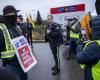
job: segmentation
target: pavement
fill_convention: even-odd
[[[33,43],[33,54],[35,57],[37,61],[37,65],[32,68],[33,69],[29,70],[28,74],[29,78],[29,80],[84,80],[83,77],[83,72],[80,67],[75,58],[75,55],[72,56],[74,57],[70,60],[68,60],[66,59],[69,51],[69,46],[61,46],[59,50],[60,62],[60,73],[54,76],[52,75],[52,71],[51,69],[54,65],[54,61],[53,56],[48,43]],[[1,60],[0,62],[0,67],[1,65]]]

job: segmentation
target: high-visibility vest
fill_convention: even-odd
[[[78,39],[79,38],[79,34],[75,33],[74,34],[71,30],[70,32],[70,37],[73,38],[77,38]]]
[[[79,34],[77,33],[75,33],[70,30],[70,36],[71,38],[75,38],[78,39],[79,38]],[[73,29],[75,29],[75,26],[72,26]]]
[[[93,80],[100,80],[100,60],[94,65],[93,65],[91,69],[92,73]],[[100,45],[100,40],[95,40],[97,41],[91,41],[87,43],[86,44],[84,48],[85,50],[87,47],[90,43],[94,42],[98,43],[99,47]],[[84,70],[86,67],[86,65],[85,64],[81,64],[81,68]],[[95,54],[95,53],[94,52],[94,54]]]
[[[15,54],[15,49],[14,51],[13,46],[11,42],[11,37],[9,32],[7,28],[4,24],[0,23],[0,28],[3,32],[4,37],[5,41],[6,49],[4,52],[1,52],[1,58],[5,58],[3,59],[8,58],[12,58]]]

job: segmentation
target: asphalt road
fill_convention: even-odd
[[[77,63],[75,58],[68,61],[69,60],[66,60],[69,49],[68,48],[70,47],[66,46],[61,46],[59,50],[60,60],[60,69],[61,69],[59,74],[58,74],[54,76],[53,77],[51,69],[54,65],[54,61],[53,56],[51,52],[50,47],[49,48],[48,43],[33,43],[33,49],[34,53],[33,53],[36,58],[37,62],[38,62],[36,66],[35,66],[28,72],[29,78],[29,80],[83,80],[83,72],[80,68],[79,64]],[[74,55],[73,55],[74,57],[76,56]],[[0,65],[1,67],[1,62]]]
[[[38,64],[33,68],[29,71],[29,80],[83,80],[83,74],[82,70],[81,70],[79,65],[76,61],[75,59],[72,59],[68,61],[69,60],[66,60],[68,52],[69,52],[69,47],[67,46],[61,46],[59,50],[60,60],[60,68],[61,70],[59,74],[55,76],[52,75],[52,73],[51,69],[54,65],[54,61],[49,45],[48,47],[48,43],[37,43],[39,44],[35,43],[33,44],[34,48],[33,47],[34,51],[34,56],[36,57]],[[72,56],[75,57],[75,55]]]

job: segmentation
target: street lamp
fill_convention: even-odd
[[[34,19],[36,19],[36,12],[35,14],[36,10],[32,10],[33,12]]]

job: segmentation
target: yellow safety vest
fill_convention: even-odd
[[[79,38],[79,34],[77,33],[75,33],[70,30],[70,37],[73,38],[77,38],[78,39]],[[73,29],[75,29],[75,26],[72,26]]]
[[[90,70],[92,70],[92,74],[93,80],[100,80],[100,61],[99,59],[98,63],[91,67],[93,68]],[[100,40],[96,40],[98,41],[91,41],[86,44],[84,48],[84,49],[92,42],[97,42],[100,47]],[[84,70],[86,66],[85,64],[81,64],[81,68]]]
[[[0,23],[0,28],[3,32],[4,38],[5,39],[6,51],[2,52],[1,53],[1,58],[5,58],[3,59],[7,58],[10,58],[14,56],[15,54],[15,50],[14,52],[13,46],[11,42],[11,39],[10,34],[7,28],[4,24]]]

